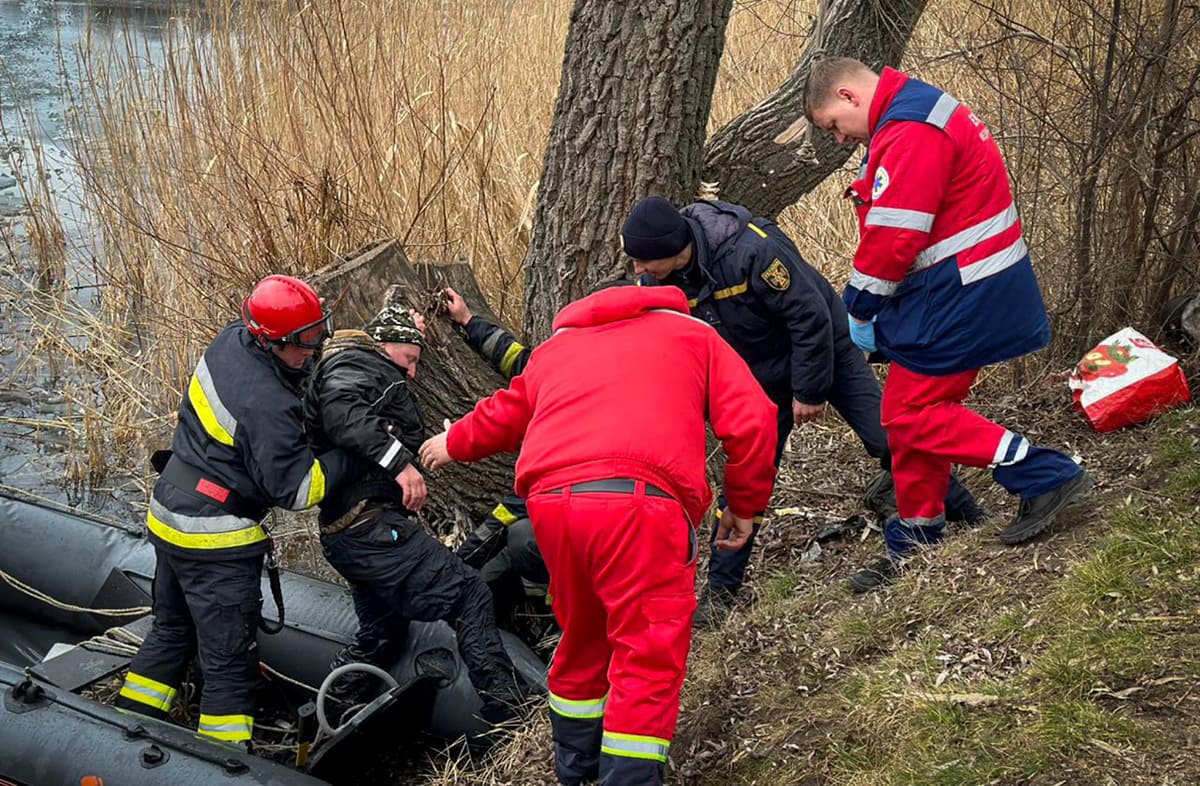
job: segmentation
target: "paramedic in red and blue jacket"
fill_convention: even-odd
[[[809,122],[833,134],[839,143],[863,143],[868,150],[858,177],[845,192],[857,208],[861,236],[844,296],[854,342],[867,351],[879,350],[891,363],[882,401],[882,418],[892,453],[899,517],[884,528],[891,558],[856,576],[851,583],[869,589],[894,575],[898,561],[920,545],[940,541],[946,528],[943,501],[951,463],[992,468],[994,480],[1021,499],[1017,515],[999,537],[1008,545],[1023,542],[1043,531],[1059,511],[1085,494],[1093,485],[1088,473],[1062,452],[1032,445],[1023,437],[976,414],[962,404],[981,368],[1045,348],[1050,336],[1047,315],[1022,232],[1002,156],[987,126],[966,106],[940,90],[889,68],[879,75],[852,58],[830,58],[815,65],[806,86],[805,111]]]

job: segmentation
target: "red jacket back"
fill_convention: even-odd
[[[604,290],[566,306],[554,320],[555,335],[534,350],[524,372],[513,379],[509,387],[484,400],[449,430],[447,449],[456,461],[475,461],[497,452],[519,450],[515,493],[524,496],[586,481],[613,478],[637,478],[667,490],[680,501],[693,524],[699,521],[712,501],[705,473],[706,414],[726,452],[725,489],[731,511],[747,518],[765,509],[775,478],[776,407],[769,401],[743,361],[708,325],[687,315],[686,297],[675,287],[621,287]]]

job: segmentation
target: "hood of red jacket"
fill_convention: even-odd
[[[679,312],[686,315],[690,313],[686,297],[680,288],[672,286],[618,286],[602,290],[569,304],[560,311],[554,320],[553,329],[590,327],[634,318],[652,310],[665,309]]]

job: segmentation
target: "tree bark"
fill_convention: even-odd
[[[626,273],[627,263],[619,251],[619,227],[636,199],[656,193],[680,201],[694,193],[703,160],[703,140],[732,0],[669,0],[647,3],[627,3],[622,0],[576,0],[568,29],[560,87],[546,151],[525,278],[525,336],[534,343],[548,336],[554,314],[566,303],[585,294],[591,286]]]
[[[382,306],[385,292],[393,283],[401,286],[408,305],[426,316],[427,347],[422,356],[418,376],[411,382],[413,393],[424,415],[428,436],[441,431],[443,419],[457,419],[474,407],[474,403],[508,384],[460,337],[456,329],[440,312],[440,290],[450,286],[463,295],[475,313],[496,321],[467,263],[411,262],[395,240],[376,244],[318,272],[309,279],[333,309],[335,328],[361,328]],[[440,532],[451,532],[454,526],[472,528],[490,512],[504,495],[512,491],[514,455],[503,455],[470,465],[453,464],[426,479],[429,495],[423,517]]]
[[[824,19],[819,19],[794,71],[776,91],[717,131],[706,146],[703,179],[707,182],[718,182],[720,198],[744,205],[759,215],[773,218],[845,164],[855,148],[838,146],[831,135],[818,131],[787,145],[776,144],[773,139],[803,114],[803,91],[811,66],[822,57],[841,56],[855,57],[875,69],[899,64],[927,0],[829,0]]]

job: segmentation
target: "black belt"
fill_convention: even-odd
[[[607,493],[626,494],[633,495],[636,491],[636,484],[643,481],[625,478],[591,481],[572,485],[568,487],[572,493],[597,492]],[[646,495],[674,499],[673,495],[649,483],[644,483]],[[550,494],[561,494],[564,490],[560,488],[544,492]]]
[[[161,471],[161,477],[177,488],[194,497],[238,517],[258,521],[264,517],[269,509],[260,503],[250,501],[178,458],[172,455]]]

